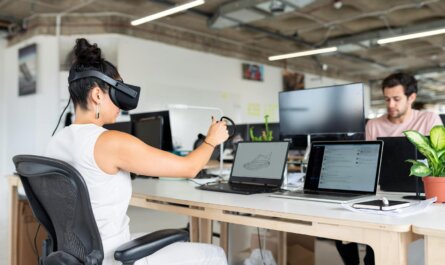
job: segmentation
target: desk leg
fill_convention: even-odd
[[[408,264],[408,246],[413,240],[413,235],[409,233],[400,234],[391,232],[382,232],[380,233],[375,233],[373,240],[368,241],[370,246],[373,248],[375,257],[375,264],[380,265],[397,264],[404,265]]]
[[[228,246],[229,242],[228,241],[228,228],[229,224],[225,222],[220,222],[220,246],[224,251],[225,252],[227,257],[228,257]]]
[[[15,265],[17,264],[17,247],[18,241],[17,243],[18,235],[18,230],[17,226],[18,222],[18,197],[17,186],[15,185],[10,185],[10,220],[9,242],[10,244],[10,258],[9,256],[10,263],[8,264]]]
[[[199,242],[199,218],[195,217],[190,217],[189,222],[189,232],[190,242]]]
[[[445,247],[445,238],[436,237],[432,236],[425,235],[425,265],[440,265],[445,264],[445,255],[444,251]]]
[[[278,234],[278,246],[277,261],[278,265],[286,265],[287,263],[287,234],[288,233],[279,231]]]
[[[207,243],[211,244],[212,242],[212,220],[209,219],[199,218],[199,242],[203,243]]]

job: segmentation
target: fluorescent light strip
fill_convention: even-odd
[[[164,17],[176,13],[195,7],[203,4],[206,2],[203,0],[196,0],[191,2],[171,8],[164,11],[147,16],[136,20],[131,21],[131,25],[135,26]]]
[[[384,44],[401,41],[412,39],[425,37],[437,35],[445,33],[445,29],[436,29],[438,30],[434,30],[417,33],[404,35],[400,36],[393,37],[381,39],[380,39],[376,42],[381,45]]]
[[[324,53],[334,52],[338,50],[338,48],[336,47],[330,47],[328,48],[317,49],[300,52],[286,54],[271,56],[268,58],[270,62],[271,61],[279,60],[297,57],[307,56]]]

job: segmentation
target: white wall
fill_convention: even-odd
[[[8,214],[9,198],[7,190],[7,180],[4,173],[5,173],[4,167],[5,155],[6,148],[5,147],[6,140],[5,135],[6,127],[6,98],[5,96],[6,88],[4,83],[5,77],[4,65],[7,63],[4,60],[4,54],[6,45],[6,41],[4,39],[0,39],[0,239],[4,239],[8,238],[8,222],[9,218]],[[6,261],[8,257],[7,255],[9,248],[6,240],[0,240],[0,260]]]
[[[0,249],[5,251],[0,252],[0,260],[7,260],[7,253],[6,249],[9,249],[9,243],[6,239],[9,232],[9,215],[2,212],[9,210],[9,193],[2,190],[7,188],[7,182],[5,176],[12,174],[14,171],[14,166],[12,162],[12,157],[17,154],[37,154],[42,153],[50,137],[51,129],[54,125],[54,120],[57,113],[57,84],[58,62],[57,47],[54,37],[49,37],[42,36],[32,38],[26,41],[10,47],[5,47],[4,43],[1,44],[0,61],[3,69],[0,69],[1,121],[0,138],[1,142],[0,183],[0,189],[2,189],[0,201],[0,219],[1,223],[0,245],[8,246]],[[18,97],[18,49],[33,43],[37,43],[37,90],[36,94]]]

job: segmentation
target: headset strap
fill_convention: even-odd
[[[126,85],[125,83],[115,80],[104,74],[98,71],[94,70],[87,70],[89,71],[85,71],[74,74],[76,75],[71,79],[69,80],[69,84],[80,79],[91,77],[95,77],[103,81],[117,89],[122,92],[133,98],[137,97],[138,92],[133,90]]]

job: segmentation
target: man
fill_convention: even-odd
[[[429,135],[429,131],[433,126],[442,124],[440,117],[435,113],[424,111],[420,111],[412,109],[412,105],[416,99],[417,93],[417,81],[413,76],[403,73],[395,73],[385,78],[382,83],[382,87],[387,109],[387,114],[369,121],[366,126],[366,140],[374,140],[378,137],[399,136],[403,136],[403,131],[408,130],[416,130],[425,135]]]
[[[394,73],[385,78],[382,82],[382,91],[386,102],[387,114],[377,118],[368,121],[366,125],[366,140],[375,140],[379,137],[403,136],[403,131],[408,130],[416,130],[425,135],[429,135],[430,129],[436,125],[442,125],[442,121],[438,115],[434,113],[426,111],[420,111],[412,109],[412,105],[416,99],[418,87],[416,79],[411,75],[404,73]],[[344,244],[340,241],[336,241],[336,246],[340,254],[345,265],[354,265],[359,264],[358,247],[356,243],[346,243]],[[366,245],[366,255],[364,258],[365,265],[375,265],[373,249]]]

